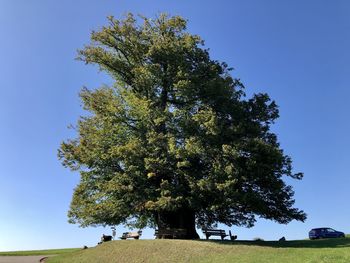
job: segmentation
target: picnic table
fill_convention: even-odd
[[[155,232],[156,239],[164,239],[162,238],[171,239],[180,239],[185,237],[187,233],[187,230],[185,229],[159,229],[161,230],[156,229]]]
[[[229,230],[229,234],[226,234],[225,230],[221,229],[202,229],[202,230],[205,235],[207,240],[208,240],[210,236],[220,236],[222,241],[225,237],[230,236],[230,239],[233,240],[237,239],[237,235],[232,235],[231,230]]]
[[[120,239],[125,240],[129,238],[139,239],[142,234],[142,231],[138,231],[136,232],[124,232],[120,238]]]

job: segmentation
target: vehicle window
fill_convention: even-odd
[[[337,232],[335,230],[329,228],[328,227],[327,232]]]

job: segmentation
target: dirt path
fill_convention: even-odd
[[[40,259],[47,256],[0,256],[0,263],[38,263]]]

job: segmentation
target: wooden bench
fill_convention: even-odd
[[[237,235],[233,235],[231,234],[231,230],[229,230],[229,235],[226,234],[225,230],[219,229],[204,229],[202,230],[206,237],[206,239],[209,239],[210,236],[220,236],[223,241],[226,236],[230,236],[230,239],[233,240],[237,239]]]
[[[156,239],[178,239],[185,238],[187,234],[187,230],[185,229],[164,229],[160,230],[156,229],[155,232]]]
[[[120,239],[125,240],[128,238],[130,238],[139,239],[142,234],[142,231],[137,231],[139,232],[124,232],[120,238]]]

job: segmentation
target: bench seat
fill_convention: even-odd
[[[125,240],[125,239],[130,238],[139,239],[142,234],[142,231],[137,231],[139,232],[124,232],[120,238],[120,239]]]
[[[160,230],[156,229],[155,232],[156,239],[164,239],[162,238],[169,239],[178,239],[185,238],[186,234],[187,234],[187,230],[185,229],[162,229]]]
[[[204,229],[202,230],[206,237],[206,239],[209,239],[210,236],[220,236],[222,240],[227,236],[228,236],[225,231],[226,230],[218,229]]]

